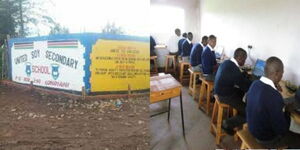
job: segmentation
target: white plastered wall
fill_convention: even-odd
[[[284,78],[292,81],[300,85],[300,73],[299,69],[300,59],[300,14],[300,0],[200,0],[199,4],[200,10],[199,18],[201,19],[200,26],[201,34],[213,34],[217,36],[218,40],[218,45],[224,47],[225,52],[228,56],[232,56],[233,52],[237,47],[241,47],[247,50],[247,45],[252,45],[251,56],[254,61],[259,58],[264,60],[271,56],[277,56],[283,61],[285,68]]]
[[[199,2],[201,1],[195,0],[151,0],[151,6],[159,6],[159,5],[176,7],[180,8],[184,10],[184,20],[183,29],[180,29],[184,32],[192,32],[194,36],[193,42],[198,42],[200,38],[200,18],[199,20],[200,14],[200,7]],[[153,35],[154,37],[158,42],[158,43],[165,44],[168,40],[172,33],[173,35],[174,33],[174,29],[169,29],[172,31],[170,35],[161,35],[159,34]],[[164,23],[162,22],[158,22],[159,24]],[[166,20],[167,21],[168,21],[167,17]]]

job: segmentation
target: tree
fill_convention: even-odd
[[[27,0],[0,0],[0,45],[3,44],[5,38],[8,33],[11,37],[24,37],[30,34],[31,34],[31,32],[35,30],[37,24],[42,24],[50,27],[51,25],[55,24],[55,21],[51,17],[47,15],[47,10],[42,7],[44,3],[48,2],[50,0],[41,0],[37,1]]]
[[[12,36],[15,36],[16,34],[16,28],[17,22],[15,19],[15,17],[16,13],[15,13],[18,9],[14,2],[13,2],[9,0],[0,0],[0,36],[0,46],[4,44],[4,40],[6,39],[6,35],[8,34]]]
[[[102,33],[107,34],[116,34],[121,35],[119,34],[124,34],[124,32],[122,28],[123,27],[116,27],[115,23],[109,24],[111,23],[107,23],[102,30]]]
[[[52,27],[51,28],[49,35],[60,34],[65,34],[69,33],[69,29],[60,25],[60,24],[57,23]]]

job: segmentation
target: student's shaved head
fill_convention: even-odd
[[[264,67],[265,75],[265,76],[269,78],[275,82],[279,82],[281,79],[283,74],[284,68],[283,62],[278,58],[273,56],[273,57],[268,58],[266,62],[265,69]]]
[[[247,58],[247,53],[244,49],[240,48],[237,48],[234,53],[234,57],[237,62],[238,62],[239,66],[243,66],[244,65]]]
[[[247,53],[244,49],[240,48],[237,48],[234,53],[234,58],[243,57],[243,58],[247,58]]]

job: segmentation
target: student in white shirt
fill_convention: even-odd
[[[172,35],[169,40],[167,44],[167,48],[168,48],[170,56],[171,55],[178,55],[178,43],[181,38],[180,35],[181,37],[181,33],[180,29],[176,28],[175,31],[175,35]]]

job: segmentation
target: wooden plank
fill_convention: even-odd
[[[150,103],[155,103],[160,101],[167,100],[167,99],[175,97],[180,96],[180,92],[181,88],[179,87],[171,89],[170,89],[157,92],[151,92],[150,97]]]
[[[161,76],[154,76],[150,78],[150,91],[153,92],[157,92],[166,90],[175,88],[180,87],[181,87],[181,84],[173,77],[169,74]]]

